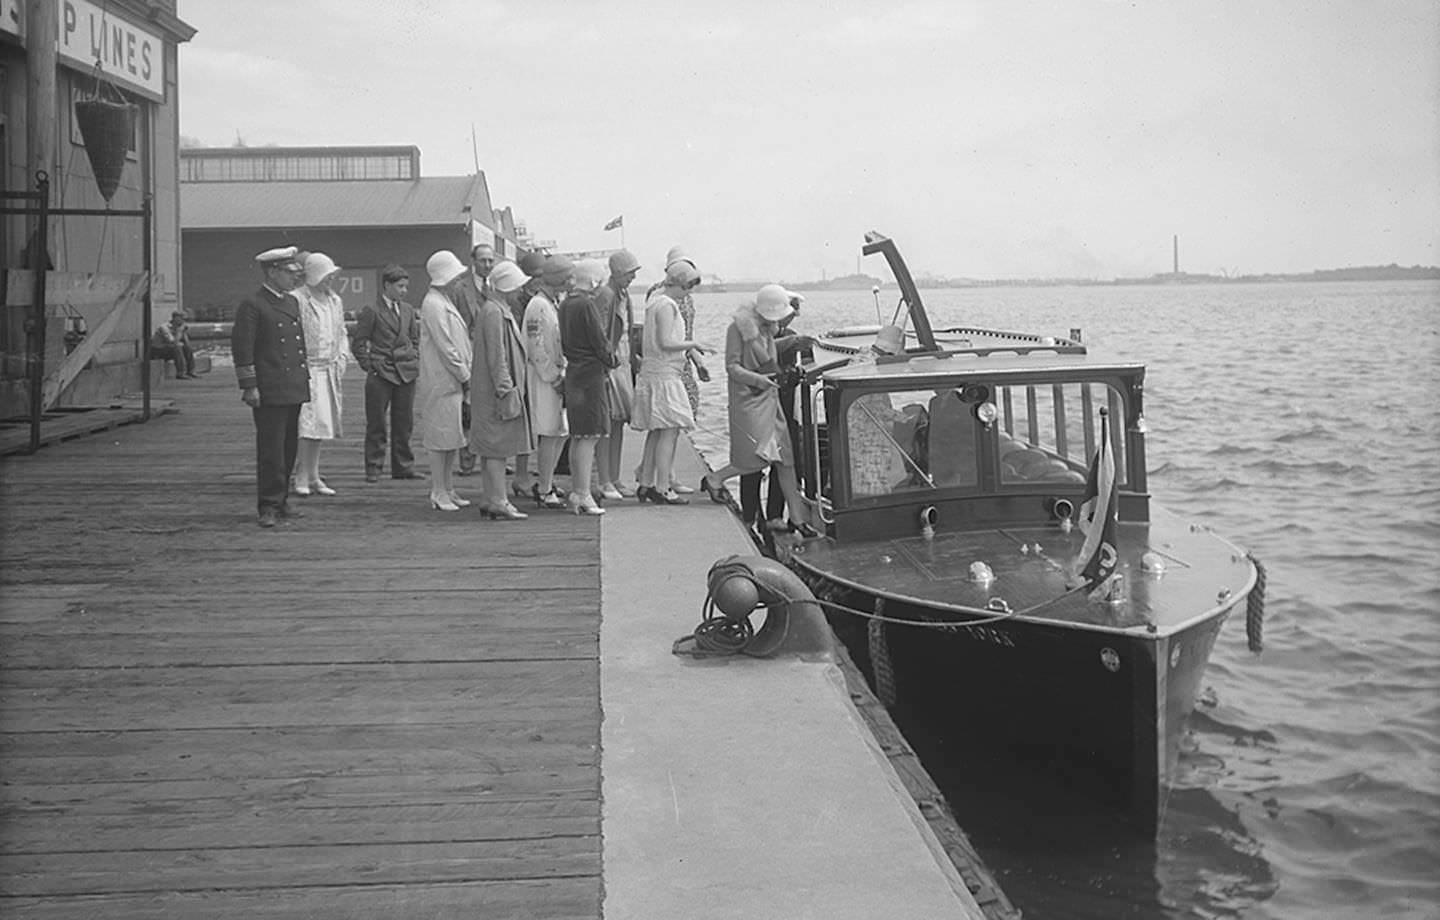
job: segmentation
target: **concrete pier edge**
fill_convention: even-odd
[[[610,918],[735,917],[985,917],[1016,916],[954,823],[937,791],[899,735],[876,737],[889,720],[867,709],[863,679],[838,644],[764,659],[693,660],[671,654],[670,641],[692,630],[700,621],[707,569],[720,557],[757,554],[733,514],[702,498],[697,504],[607,515],[601,521],[601,638],[603,915]],[[704,464],[686,439],[676,463],[682,482],[699,478]],[[903,778],[892,760],[911,757]]]

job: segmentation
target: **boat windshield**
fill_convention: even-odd
[[[956,389],[947,388],[939,390],[869,392],[855,397],[847,407],[847,422],[850,486],[852,497],[859,498],[908,491],[921,491],[978,485],[978,466],[976,460],[976,422],[969,406],[962,403]]]
[[[1040,385],[1010,385],[998,387],[995,399],[998,410],[1000,485],[1018,485],[1028,483],[1082,483],[1098,442],[1098,409],[1108,408],[1119,483],[1128,483],[1122,426],[1116,422],[1125,418],[1121,393],[1104,383],[1059,383]]]
[[[998,487],[1028,487],[1038,483],[1081,485],[1098,443],[1100,408],[1108,408],[1112,420],[1125,418],[1121,393],[1105,383],[1010,384],[997,386],[988,394],[998,409],[993,436],[976,417],[974,400],[967,403],[957,387],[859,392],[845,404],[846,449],[850,498],[863,499],[900,493],[940,490],[980,491],[981,483],[980,451],[995,450],[989,465],[998,473]],[[1119,483],[1128,482],[1124,447],[1115,451]],[[1117,446],[1123,445],[1123,430],[1111,430]]]

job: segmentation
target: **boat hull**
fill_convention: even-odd
[[[1231,608],[1224,608],[1165,637],[1138,630],[1111,632],[1070,627],[1062,623],[1011,618],[987,623],[840,584],[800,565],[796,566],[818,596],[861,611],[880,613],[886,622],[830,610],[831,624],[882,699],[950,738],[964,738],[964,750],[978,749],[990,756],[1050,764],[1095,804],[1120,813],[1140,831],[1154,833],[1163,817],[1168,782],[1177,760],[1181,736],[1217,635]]]

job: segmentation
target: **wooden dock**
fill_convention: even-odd
[[[339,496],[304,501],[305,518],[269,531],[255,527],[253,430],[229,372],[168,385],[179,412],[0,460],[0,917],[195,918],[599,917],[601,896],[598,645],[599,551],[595,521],[563,515],[537,516],[520,528],[429,510],[427,481],[362,482],[360,411],[346,410],[349,437],[325,446],[322,469]],[[360,406],[360,378],[351,374],[346,399]]]
[[[196,381],[170,381],[155,399],[175,411],[141,424],[99,424],[79,438],[69,418],[55,420],[38,454],[0,457],[0,916],[7,918],[267,918],[601,918],[607,888],[630,908],[668,903],[645,895],[698,877],[628,864],[625,845],[602,859],[600,522],[551,512],[514,525],[430,510],[427,481],[363,482],[360,377],[346,380],[348,437],[325,445],[321,469],[338,496],[295,501],[305,516],[267,531],[255,525],[253,429],[230,372],[222,370]],[[643,509],[606,515],[608,551],[606,586],[631,580],[659,626],[619,642],[622,672],[637,642],[670,644],[677,609],[698,608],[704,568],[727,546],[724,512],[703,502],[687,509]],[[958,874],[985,920],[1016,917],[910,750],[842,653],[849,699],[902,797]],[[656,667],[630,696],[676,751],[719,741],[733,760],[810,787],[806,752],[781,754],[741,719],[688,722],[666,706],[693,691],[705,668],[655,680]],[[720,807],[715,779],[702,772],[678,789],[672,775],[660,817],[626,814],[619,834],[671,850],[670,799],[699,815]],[[643,574],[665,538],[710,533],[686,544],[700,573],[653,594]],[[774,887],[739,893],[704,848],[699,879],[733,897],[706,903],[707,916],[728,917],[739,904],[774,904]],[[781,840],[824,846],[803,834],[834,809],[827,799],[780,809]],[[720,830],[710,842],[770,863],[787,848],[761,845],[753,823]],[[894,883],[867,868],[830,881],[835,904]],[[605,772],[605,787],[634,793],[636,775],[623,745]],[[712,689],[724,701],[756,679],[797,680],[777,665]],[[613,611],[606,632],[637,621],[633,608]],[[824,796],[856,796],[843,779]],[[881,847],[870,826],[849,829]],[[476,479],[459,479],[461,493],[478,490]],[[622,881],[608,879],[613,854]]]

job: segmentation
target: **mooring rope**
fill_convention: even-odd
[[[1246,624],[1247,645],[1250,651],[1257,653],[1263,649],[1263,625],[1265,606],[1265,595],[1268,579],[1266,567],[1252,552],[1246,554],[1256,569],[1256,582],[1247,599]]]
[[[718,585],[733,577],[743,577],[755,585],[758,595],[769,594],[777,597],[777,601],[759,606],[787,606],[794,603],[813,603],[820,607],[864,618],[873,622],[909,627],[948,630],[964,627],[990,624],[1010,619],[1027,610],[1013,610],[1001,599],[992,599],[990,608],[984,610],[961,606],[960,611],[977,615],[974,619],[939,621],[912,620],[885,616],[883,598],[877,599],[876,612],[870,612],[816,597],[788,597],[771,585],[762,584],[745,564],[736,562],[717,566],[712,569],[702,607],[702,622],[692,633],[681,637],[672,644],[672,653],[699,657],[710,657],[744,653],[746,644],[754,637],[754,630],[747,617],[734,620],[717,611],[714,597],[709,585]]]

